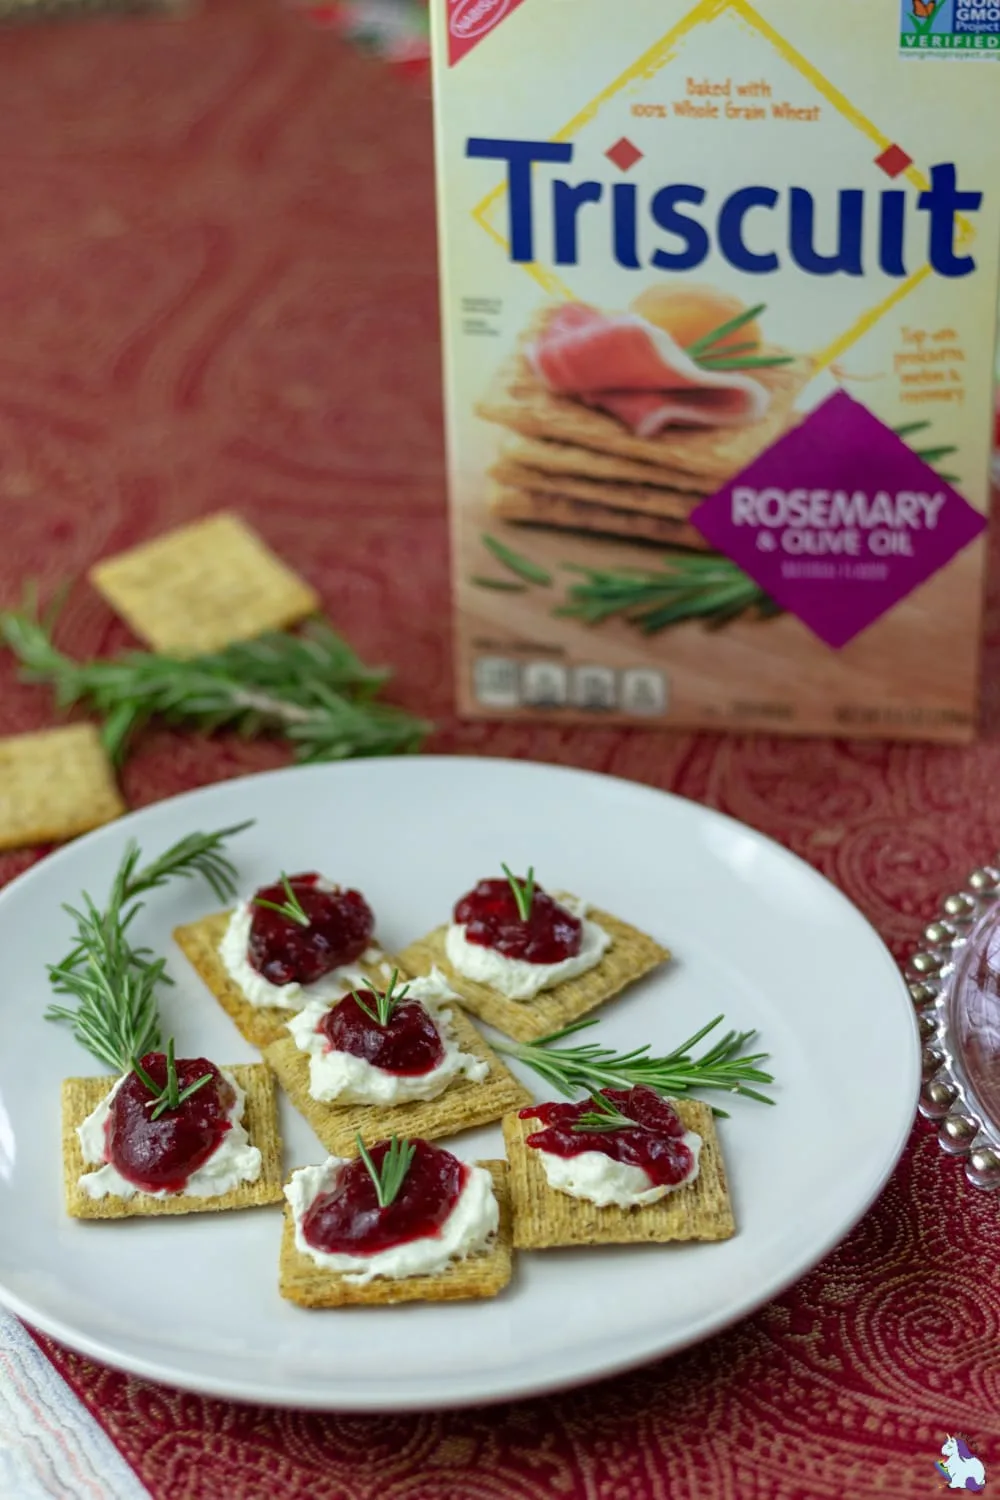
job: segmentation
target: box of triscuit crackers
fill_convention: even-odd
[[[965,741],[976,731],[1000,236],[1000,5],[923,0],[431,0],[459,708],[467,715]]]

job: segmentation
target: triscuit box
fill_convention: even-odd
[[[759,0],[431,0],[459,707],[475,717],[632,720],[667,725],[966,741],[975,734],[991,427],[1000,207],[1000,5],[966,6],[954,0]]]

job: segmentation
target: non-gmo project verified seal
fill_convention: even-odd
[[[906,56],[1000,57],[1000,0],[990,0],[986,3],[973,4],[960,0],[900,0],[901,28],[901,52]]]

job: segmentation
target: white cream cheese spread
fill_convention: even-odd
[[[323,1268],[344,1274],[346,1280],[360,1284],[378,1278],[399,1279],[441,1272],[452,1261],[485,1249],[499,1227],[499,1209],[488,1169],[468,1165],[466,1180],[452,1211],[435,1232],[369,1255],[331,1254],[315,1249],[307,1243],[302,1232],[302,1220],[316,1198],[332,1188],[345,1159],[331,1157],[321,1166],[307,1167],[294,1172],[284,1191],[293,1213],[296,1248]]]
[[[260,1175],[262,1164],[260,1151],[250,1144],[247,1132],[242,1123],[246,1095],[229,1071],[219,1068],[220,1075],[233,1087],[235,1098],[228,1115],[231,1126],[213,1153],[187,1180],[181,1192],[186,1196],[205,1197],[223,1196],[244,1182],[255,1182]],[[84,1174],[79,1180],[79,1187],[91,1198],[101,1198],[109,1195],[130,1198],[139,1192],[146,1192],[125,1179],[112,1164],[106,1161],[105,1126],[114,1096],[129,1074],[118,1079],[106,1097],[76,1129],[84,1159],[88,1164],[103,1163],[98,1170]],[[145,1195],[160,1199],[180,1195],[160,1189]]]
[[[445,941],[446,957],[456,971],[467,978],[488,986],[510,999],[526,1001],[564,981],[578,976],[596,967],[612,943],[611,936],[597,924],[587,919],[587,902],[560,892],[552,897],[582,922],[581,949],[576,955],[552,964],[535,964],[524,960],[508,958],[494,949],[467,941],[463,924],[451,924]]]

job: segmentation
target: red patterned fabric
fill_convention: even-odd
[[[47,590],[106,554],[213,508],[235,506],[320,590],[331,617],[368,657],[398,666],[398,699],[438,720],[435,750],[523,757],[586,766],[674,790],[722,809],[780,839],[845,889],[901,955],[944,893],[1000,847],[997,605],[986,630],[986,738],[970,749],[737,739],[602,729],[457,724],[451,713],[447,540],[443,500],[429,110],[421,88],[400,88],[386,71],[265,0],[220,0],[183,21],[125,20],[19,29],[0,38],[5,150],[0,158],[0,600],[12,601],[29,575]],[[377,1419],[259,1411],[170,1392],[99,1368],[44,1341],[49,1356],[87,1403],[157,1500],[810,1500],[815,1497],[919,1499],[937,1490],[934,1462],[947,1431],[965,1430],[1000,1477],[1000,1223],[996,1199],[972,1192],[921,1125],[888,1191],[845,1245],[801,1285],[737,1328],[671,1361],[572,1395],[478,1412]],[[146,736],[124,773],[131,805],[282,762],[280,749],[162,732]],[[68,604],[63,637],[79,654],[117,649],[128,635],[82,582]],[[0,734],[51,723],[48,693],[17,685],[0,667]],[[0,858],[0,879],[14,876],[43,850]]]

